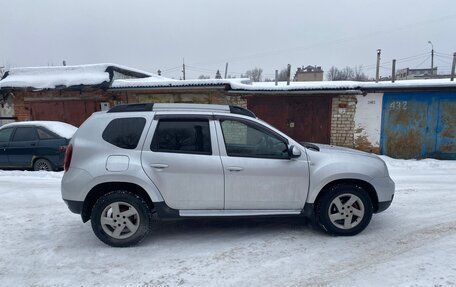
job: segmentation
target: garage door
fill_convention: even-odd
[[[248,99],[248,108],[255,113],[258,117],[274,126],[294,139],[300,142],[310,142],[330,144],[330,126],[331,104],[331,98],[325,96],[313,97],[293,96],[295,97],[275,96],[270,96],[258,97],[256,96]]]
[[[427,157],[445,159],[456,159],[456,93],[426,93],[385,93],[383,100],[383,108],[381,142],[381,153],[397,158],[425,158]]]
[[[33,102],[30,103],[30,111],[32,120],[52,120],[65,122],[73,125],[79,127],[94,111],[100,111],[99,102],[91,100],[69,100],[65,101],[55,101]]]

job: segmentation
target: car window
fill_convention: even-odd
[[[15,132],[12,140],[13,142],[22,141],[32,141],[37,140],[37,136],[35,127],[18,127]]]
[[[247,157],[270,158],[274,158],[285,159],[289,158],[288,153],[288,147],[286,143],[277,137],[271,132],[267,131],[246,123],[234,120],[222,120],[220,121],[223,133],[227,154],[228,156]]]
[[[7,128],[0,131],[0,142],[8,142],[10,139],[13,129],[14,128]]]
[[[108,125],[103,132],[102,137],[104,140],[120,148],[129,149],[135,149],[137,146],[144,128],[146,122],[145,118],[137,117],[133,118],[121,118],[112,120]]]
[[[37,128],[37,132],[40,139],[54,139],[58,137],[56,136],[50,132],[41,128]]]
[[[157,152],[189,153],[192,154],[205,154],[209,155],[212,154],[209,126],[209,121],[206,119],[191,119],[187,120],[167,119],[163,119],[159,121],[151,145],[151,150]]]

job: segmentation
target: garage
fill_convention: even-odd
[[[443,159],[456,159],[456,93],[452,92],[391,92],[389,93],[384,93],[382,110],[381,153],[397,158],[424,158],[429,157]]]
[[[30,102],[29,105],[31,120],[49,120],[60,121],[68,123],[78,127],[94,112],[100,110],[100,102],[95,100],[54,100],[52,101],[42,101]]]
[[[328,144],[330,143],[331,119],[331,106],[332,98],[329,96],[252,96],[247,99],[247,107],[259,117],[288,135],[298,141],[314,142]]]

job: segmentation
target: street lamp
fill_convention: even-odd
[[[433,45],[431,41],[428,41],[428,44],[430,44],[432,49],[431,52],[431,76],[433,75],[434,59],[434,50]]]

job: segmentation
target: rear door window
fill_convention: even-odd
[[[138,144],[146,123],[146,119],[139,117],[132,118],[121,118],[112,120],[105,129],[101,137],[107,142],[120,148],[127,149],[135,149]]]
[[[13,142],[26,141],[32,141],[37,140],[37,136],[35,127],[18,127],[15,132],[12,140]]]
[[[212,155],[210,132],[208,119],[163,119],[159,121],[151,145],[151,150],[157,152],[183,153],[194,154]]]

